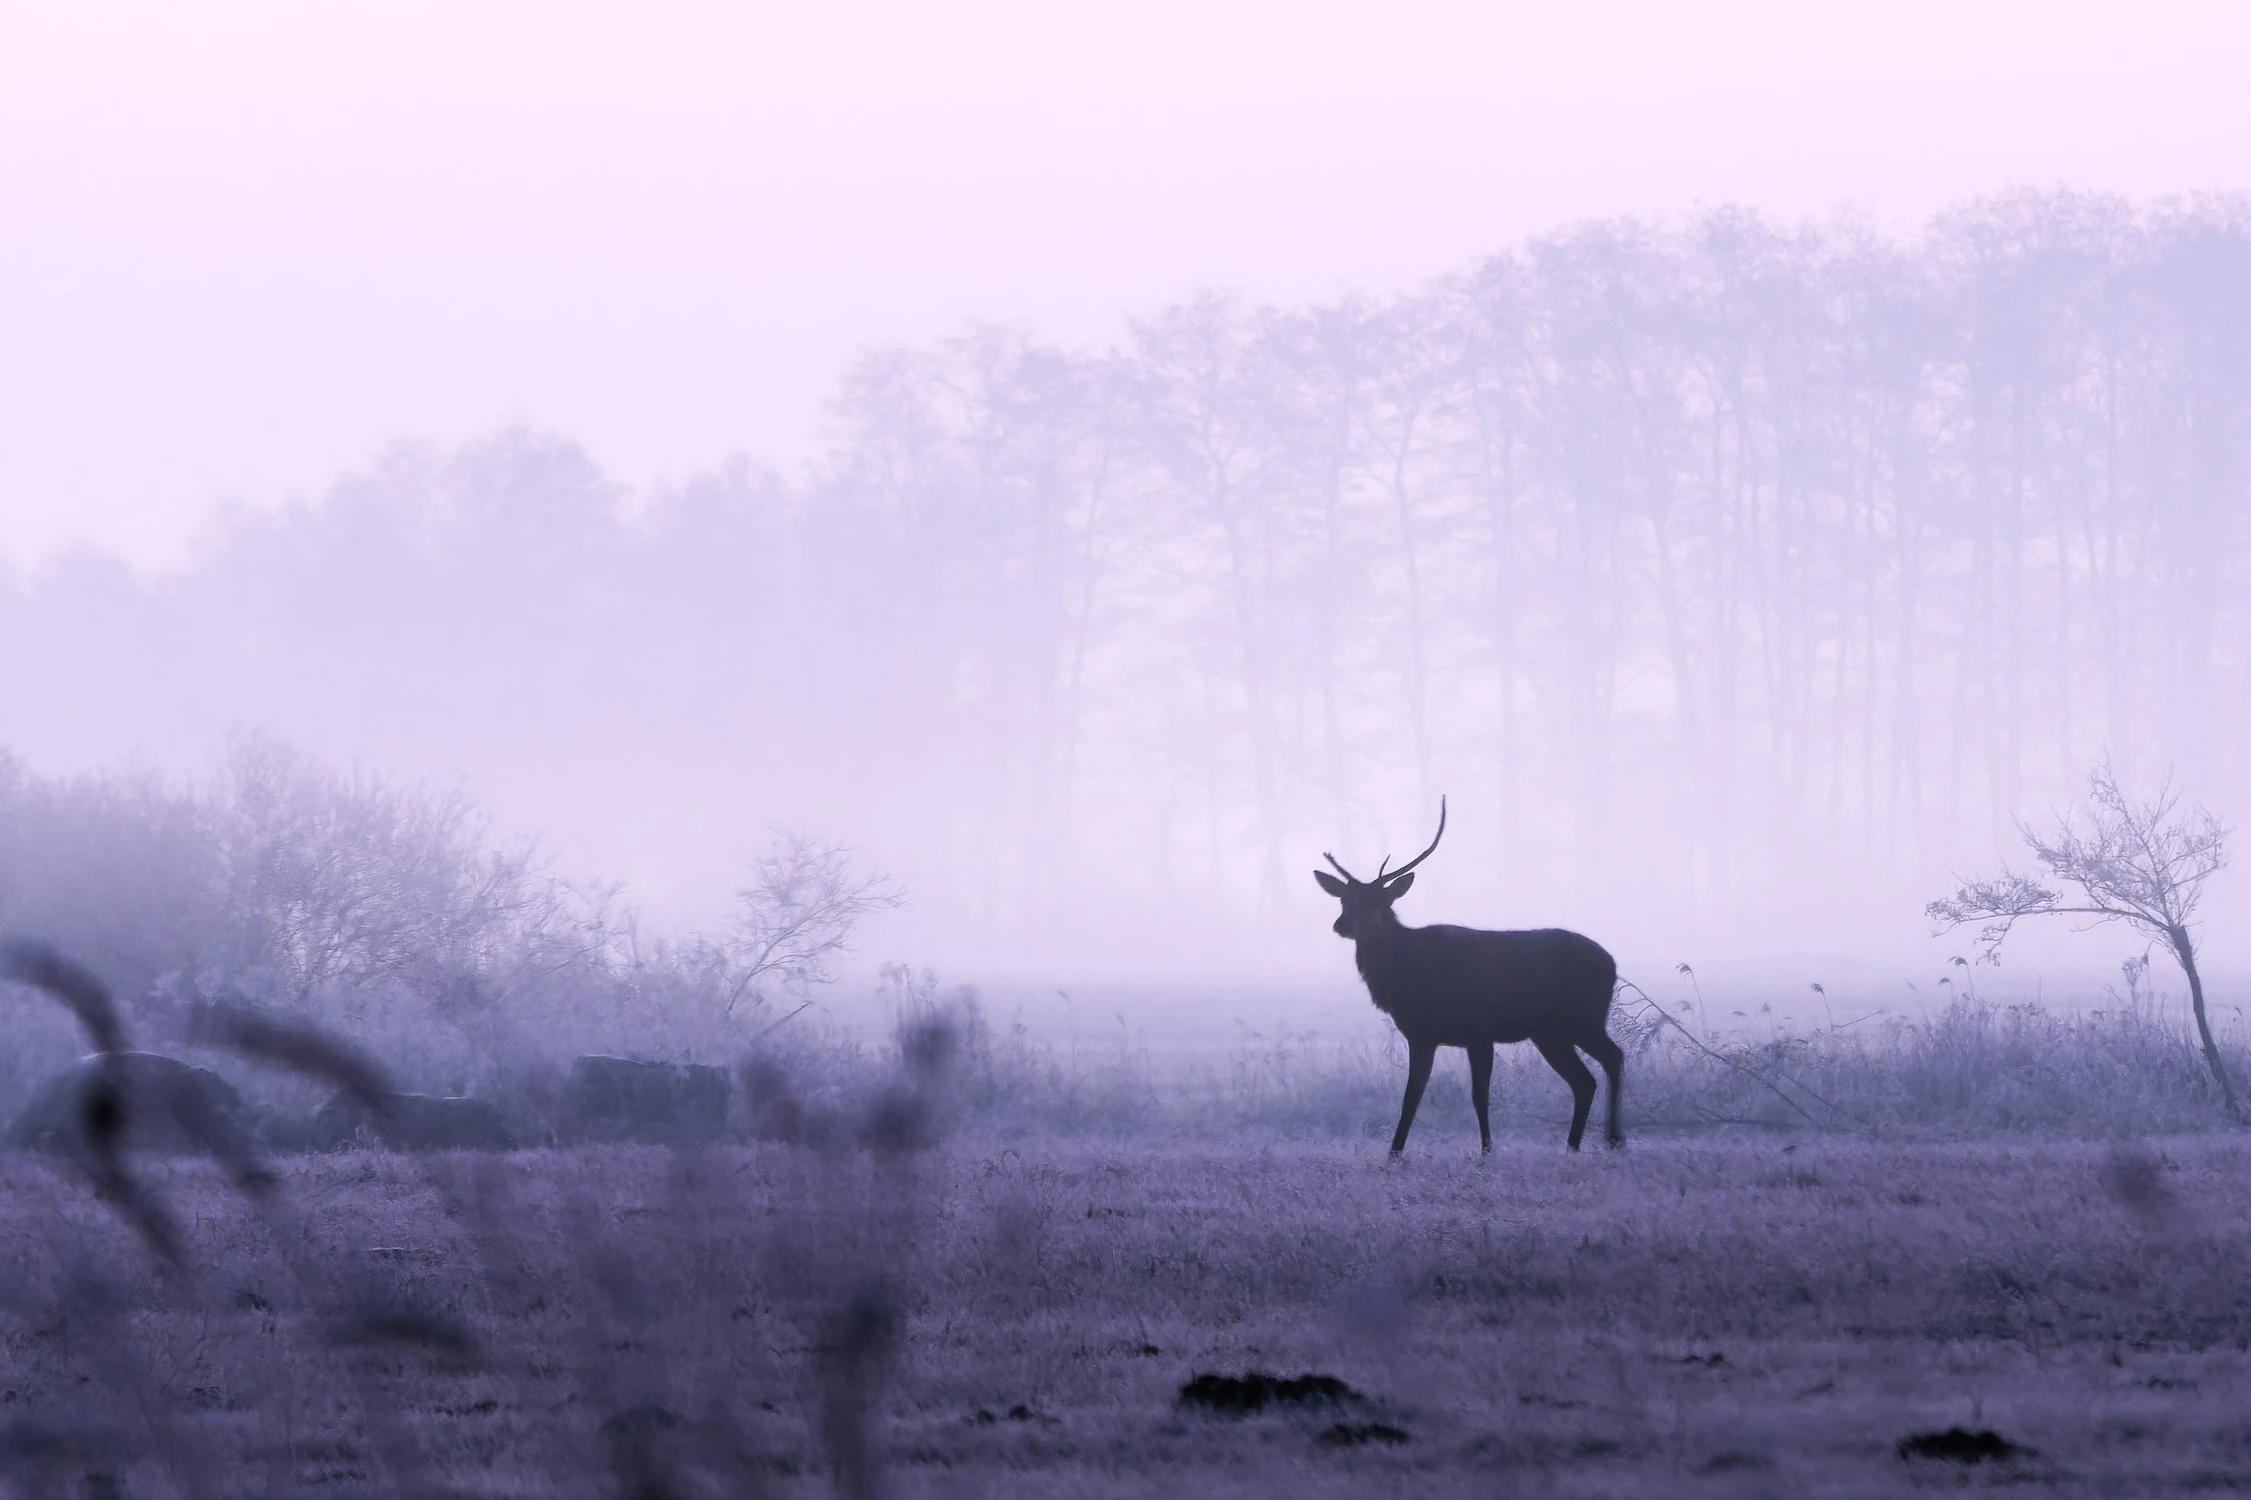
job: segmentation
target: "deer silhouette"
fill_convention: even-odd
[[[1410,928],[1399,921],[1392,904],[1413,885],[1413,870],[1435,851],[1446,827],[1443,797],[1438,832],[1429,847],[1402,867],[1361,882],[1330,854],[1323,854],[1342,879],[1316,869],[1315,882],[1343,905],[1332,930],[1355,943],[1355,962],[1375,1005],[1391,1017],[1409,1045],[1409,1070],[1391,1156],[1401,1155],[1440,1046],[1466,1048],[1482,1149],[1490,1154],[1489,1097],[1495,1045],[1529,1040],[1570,1087],[1575,1101],[1567,1146],[1579,1150],[1597,1086],[1579,1051],[1599,1062],[1608,1080],[1605,1139],[1613,1147],[1621,1145],[1620,1096],[1623,1049],[1606,1034],[1617,965],[1607,950],[1581,934],[1561,929],[1491,931],[1444,924]]]

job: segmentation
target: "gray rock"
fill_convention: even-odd
[[[714,1139],[726,1129],[730,1083],[723,1069],[705,1065],[648,1062],[590,1054],[575,1059],[562,1094],[563,1129],[572,1139],[665,1142]]]

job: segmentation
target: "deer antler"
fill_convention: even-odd
[[[1441,803],[1441,813],[1437,832],[1429,846],[1420,854],[1386,876],[1379,872],[1378,882],[1396,880],[1413,869],[1434,852],[1443,836],[1446,823],[1446,799],[1442,794]]]
[[[1341,864],[1332,853],[1324,851],[1323,856],[1348,882],[1357,885],[1363,883]]]

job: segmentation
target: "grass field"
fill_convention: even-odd
[[[261,1208],[199,1162],[156,1166],[149,1183],[178,1214],[185,1251],[166,1269],[62,1164],[24,1154],[0,1159],[8,1210],[0,1253],[0,1413],[11,1494],[920,1494],[941,1495],[1883,1495],[1969,1483],[2093,1495],[2189,1494],[2250,1488],[2251,1141],[2235,1134],[2168,1137],[2147,1145],[1878,1143],[1755,1132],[1637,1140],[1624,1152],[1569,1156],[1548,1136],[1504,1138],[1486,1162],[1448,1121],[1426,1125],[1400,1167],[1372,1144],[1040,1143],[968,1135],[919,1153],[735,1145],[693,1155],[628,1147],[420,1158],[358,1152],[289,1162]],[[1181,1401],[1194,1376],[1333,1376],[1332,1399],[1229,1417]],[[1995,1433],[2014,1450],[1974,1462],[1900,1455],[1903,1440],[1955,1428]]]

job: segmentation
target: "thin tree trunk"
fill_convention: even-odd
[[[2204,1058],[2222,1093],[2224,1105],[2230,1117],[2240,1121],[2242,1117],[2233,1087],[2209,1024],[2205,996],[2191,938],[2183,925],[2175,923],[2168,926],[2166,934],[2189,983],[2194,1017]]]
[[[1432,773],[1433,758],[1427,711],[1427,661],[1421,556],[1414,520],[1414,508],[1407,482],[1407,469],[1422,405],[1418,397],[1401,414],[1400,442],[1393,456],[1391,484],[1401,548],[1407,621],[1406,710],[1415,755],[1419,800],[1426,806],[1435,800]]]
[[[1214,458],[1216,479],[1210,498],[1227,544],[1231,595],[1247,721],[1251,771],[1260,837],[1260,893],[1262,906],[1270,911],[1281,899],[1280,808],[1277,784],[1270,679],[1251,550],[1232,485]]]

